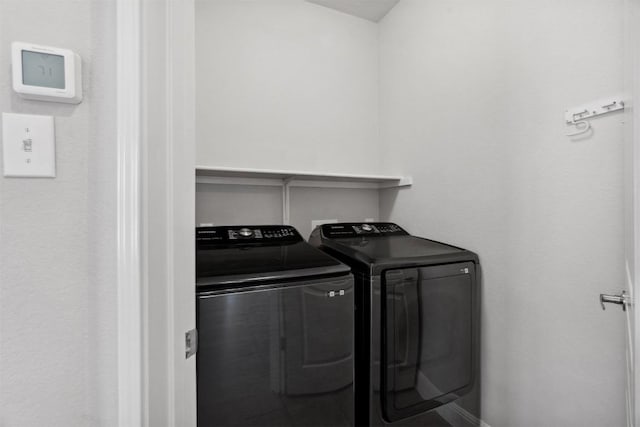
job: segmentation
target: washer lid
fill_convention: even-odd
[[[351,269],[335,259],[305,242],[293,227],[281,226],[241,226],[237,227],[209,227],[196,229],[196,233],[201,239],[196,241],[196,286],[217,285],[231,283],[286,280],[308,276],[348,274]],[[242,238],[239,230],[253,230],[253,237]],[[209,236],[207,240],[202,240],[202,236]],[[279,234],[273,230],[283,230]],[[256,234],[262,237],[255,238]]]

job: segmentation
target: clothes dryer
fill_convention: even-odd
[[[479,260],[473,252],[447,244],[413,236],[394,223],[339,223],[322,225],[312,232],[309,242],[352,267],[355,279],[356,329],[355,411],[357,426],[480,426],[479,361],[480,317]]]

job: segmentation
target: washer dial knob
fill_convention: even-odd
[[[368,232],[372,231],[373,229],[371,225],[364,223],[361,227],[362,230]]]
[[[241,237],[252,237],[254,233],[254,231],[248,228],[243,228],[239,230],[238,233]]]

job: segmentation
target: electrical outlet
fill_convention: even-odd
[[[311,229],[313,230],[317,227],[324,224],[337,223],[338,221],[338,219],[327,219],[323,220],[312,220],[311,223]]]

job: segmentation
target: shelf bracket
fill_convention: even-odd
[[[290,225],[290,185],[293,177],[287,177],[282,180],[282,197],[283,205],[282,209],[283,219],[283,225]]]

